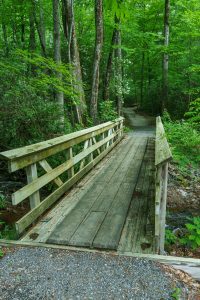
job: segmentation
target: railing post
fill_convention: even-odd
[[[163,166],[159,165],[156,167],[155,190],[155,228],[156,250],[157,254],[159,252],[160,238],[160,211],[162,187],[162,167]]]
[[[67,151],[66,157],[68,161],[69,160],[73,158],[73,150],[71,146]],[[75,172],[74,174],[74,166],[68,170],[68,179],[69,179],[74,176]]]
[[[160,254],[164,254],[165,235],[165,228],[166,214],[167,196],[168,175],[168,162],[166,162],[163,166],[163,180],[162,195],[161,199],[160,216],[160,244],[159,246]]]
[[[34,164],[30,164],[32,165],[26,167],[27,182],[30,183],[36,179],[38,178],[37,171],[37,166],[35,162]],[[35,208],[36,206],[40,204],[40,194],[38,190],[37,192],[36,192],[29,196],[30,206],[31,209]]]

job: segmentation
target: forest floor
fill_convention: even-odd
[[[186,223],[189,223],[189,219],[195,217],[200,217],[200,180],[199,182],[200,174],[200,170],[190,170],[190,175],[184,176],[178,169],[176,165],[170,164],[169,171],[168,198],[167,196],[167,220],[166,218],[167,227],[175,233],[177,237],[181,237],[184,233]],[[196,258],[200,258],[200,248],[193,250],[189,248],[175,244],[168,247],[168,252],[170,255],[192,257]]]

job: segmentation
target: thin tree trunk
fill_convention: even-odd
[[[3,8],[4,3],[3,0],[1,0],[1,8],[2,14],[1,12],[2,28],[3,36],[5,48],[5,55],[8,56],[9,54],[9,48],[8,41],[7,32],[7,28],[4,17]]]
[[[168,53],[164,52],[163,59],[163,90],[162,97],[162,113],[164,109],[168,100],[168,79],[169,61],[169,57]],[[166,48],[169,46],[169,26],[170,8],[170,0],[165,0],[165,4],[164,23],[164,44],[165,48]]]
[[[74,87],[74,91],[77,96],[79,103],[76,103],[75,107],[76,117],[77,122],[81,124],[83,123],[83,118],[86,111],[85,95],[84,93],[81,67],[80,58],[76,33],[74,14],[73,5],[73,0],[62,0],[62,8],[63,21],[64,33],[66,38],[68,42],[68,59],[69,63],[71,63],[73,67],[73,73],[74,81],[73,85]]]
[[[25,18],[23,14],[21,17],[21,39],[22,47],[24,50],[25,38],[25,22],[24,18]]]
[[[53,25],[54,49],[54,58],[55,62],[59,65],[61,64],[61,48],[60,29],[60,21],[59,4],[59,0],[53,0]],[[63,112],[63,118],[64,116],[64,99],[63,92],[57,91],[56,90],[55,97],[55,98],[60,107]],[[57,78],[60,80],[62,80],[62,74],[59,72],[57,72]],[[64,119],[60,120],[63,121],[63,120]]]
[[[116,16],[115,18],[115,22],[117,26],[116,31],[116,42],[115,57],[115,61],[116,67],[115,65],[116,71],[116,85],[115,83],[116,91],[116,98],[118,114],[120,116],[122,113],[123,98],[122,77],[122,59],[121,40],[121,32],[119,27],[120,23],[120,21]]]
[[[103,98],[104,101],[106,101],[110,99],[110,85],[112,70],[114,54],[114,47],[113,47],[116,43],[116,28],[114,28],[113,31],[111,43],[111,45],[110,49],[107,63],[106,70],[104,78]]]
[[[33,53],[34,52],[36,48],[35,31],[34,14],[33,16],[32,11],[30,11],[29,14],[29,22],[30,30],[29,43],[29,47],[30,53]],[[34,74],[35,72],[35,67],[32,63],[29,67],[32,73]]]
[[[141,76],[140,91],[140,107],[144,106],[143,105],[144,95],[144,70],[145,58],[145,54],[143,49],[142,54],[142,59],[141,72]]]
[[[99,82],[99,73],[101,56],[103,43],[103,5],[102,0],[95,0],[95,14],[96,34],[95,48],[94,57],[93,71],[92,84],[92,90],[90,104],[90,114],[95,124],[96,122],[97,124],[97,108],[98,102]]]
[[[41,0],[39,0],[38,4],[39,8],[39,22],[37,18],[37,12],[36,14],[37,8],[37,2],[34,0],[33,1],[33,10],[35,23],[39,38],[42,51],[42,55],[45,57],[47,56],[46,49],[46,33],[45,29],[44,14],[43,4]]]

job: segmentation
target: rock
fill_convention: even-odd
[[[186,197],[187,197],[188,193],[185,191],[181,189],[178,189],[178,190],[181,195],[181,196]]]

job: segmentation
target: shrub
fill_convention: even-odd
[[[186,171],[188,166],[198,167],[200,160],[200,136],[197,130],[193,127],[191,123],[183,121],[184,122],[178,121],[174,122],[167,120],[169,121],[164,121],[164,125],[167,137],[171,147],[174,161],[177,163],[182,171]]]
[[[196,126],[197,129],[200,130],[200,98],[195,99],[197,100],[191,102],[189,107],[189,111],[185,113],[185,117],[187,118],[189,122]]]
[[[168,246],[176,243],[177,239],[176,235],[169,229],[166,229],[165,232],[165,245]]]
[[[116,119],[118,115],[117,114],[116,110],[115,110],[113,101],[105,101],[100,103],[100,114],[99,112],[101,122],[103,122],[112,121]]]
[[[0,62],[0,130],[1,134],[0,137],[1,151],[15,147],[23,146],[29,144],[52,138],[60,134],[71,132],[71,126],[66,117],[64,127],[62,121],[63,113],[58,105],[53,98],[53,89],[55,85],[52,76],[45,75],[44,66],[41,70],[37,65],[37,74],[31,76],[27,74],[26,64],[23,64],[23,59],[19,60],[12,58],[14,61],[8,61],[6,65]],[[40,64],[44,63],[42,60]]]
[[[187,231],[186,235],[182,238],[180,240],[181,244],[185,245],[192,248],[194,250],[200,247],[200,217],[195,217],[189,220],[191,222],[186,224]]]

